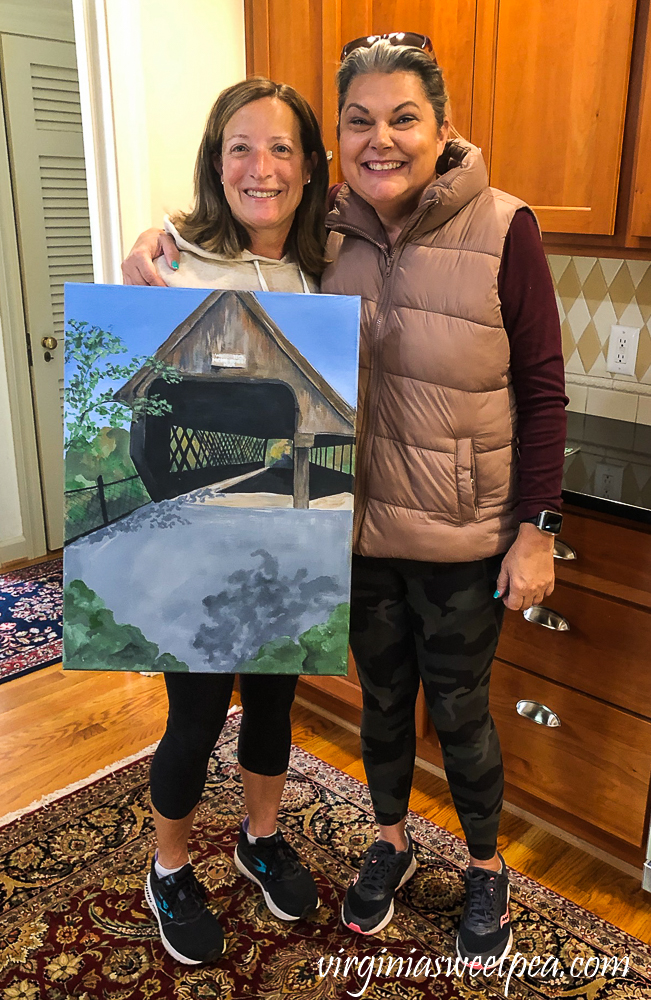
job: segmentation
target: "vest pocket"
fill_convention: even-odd
[[[478,516],[474,452],[472,438],[457,439],[455,456],[457,497],[460,523],[478,519]]]

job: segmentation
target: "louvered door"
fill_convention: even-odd
[[[74,44],[2,34],[3,86],[26,319],[32,359],[32,378],[49,549],[63,545],[63,287],[65,281],[93,281],[90,233],[75,52]],[[52,336],[58,343],[53,350],[43,346],[43,340]]]

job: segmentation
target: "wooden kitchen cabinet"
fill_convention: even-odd
[[[638,867],[645,861],[645,835],[651,799],[651,526],[566,505],[562,539],[576,551],[575,561],[556,560],[557,587],[544,604],[567,619],[571,631],[556,631],[525,621],[522,615],[508,611],[494,664],[491,686],[491,708],[500,736],[504,756],[506,801]],[[305,702],[350,725],[359,725],[361,696],[352,660],[347,678],[300,678],[297,695]],[[442,768],[441,750],[420,691],[416,708],[417,756]],[[547,727],[519,715],[515,707],[521,699],[537,701],[559,716],[561,727]]]
[[[477,42],[471,139],[484,150],[491,184],[525,200],[535,210],[543,232],[557,233],[609,234],[614,231],[621,154],[626,111],[636,0],[526,0],[478,0],[479,29]]]
[[[482,147],[490,172],[490,183],[526,200],[537,212],[548,252],[643,257],[651,253],[651,32],[649,26],[650,0],[456,0],[433,4],[430,0],[245,0],[248,72],[292,84],[309,99],[323,127],[326,148],[333,153],[331,180],[341,180],[337,157],[335,77],[341,46],[354,37],[403,29],[429,33],[449,87],[452,121],[458,131]]]
[[[437,57],[445,72],[455,127],[464,135],[470,135],[476,10],[477,0],[448,0],[444,3],[433,3],[429,0],[245,0],[245,7],[248,75],[263,75],[294,86],[310,101],[322,126],[326,148],[333,151],[332,181],[341,179],[338,167],[336,131],[337,109],[335,78],[341,50],[346,42],[363,35],[401,30],[413,30],[429,35],[433,40]]]
[[[651,238],[651,38],[648,34],[648,21],[646,27],[648,41],[644,51],[638,124],[636,130],[635,154],[631,190],[631,199],[629,233],[632,238]]]

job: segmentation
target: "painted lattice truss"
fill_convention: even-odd
[[[248,436],[205,430],[196,430],[173,425],[170,434],[170,471],[175,472],[189,471],[202,468],[209,468],[250,463],[265,463],[266,439]]]
[[[313,447],[310,451],[310,462],[315,465],[348,474],[354,474],[355,468],[355,449],[353,444],[340,445],[325,447]]]

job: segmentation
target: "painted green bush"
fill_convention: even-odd
[[[169,653],[160,653],[158,645],[148,640],[135,625],[116,623],[113,614],[96,593],[80,580],[74,580],[64,588],[64,661],[66,669],[189,672],[189,667]],[[333,611],[326,622],[313,626],[302,634],[296,642],[288,637],[280,637],[264,644],[252,659],[238,666],[238,672],[308,674],[315,675],[343,673],[347,659],[349,604],[341,603]]]
[[[314,625],[303,633],[296,642],[287,637],[281,637],[264,644],[252,659],[240,665],[239,672],[274,673],[293,673],[314,675],[339,674],[346,671],[349,625],[349,604],[340,602],[335,608],[325,623]]]
[[[145,671],[188,672],[189,667],[169,653],[160,654],[159,647],[145,638],[142,632],[133,625],[116,623],[113,614],[96,593],[80,580],[73,580],[64,588],[64,664],[67,669],[88,670],[92,669]]]

